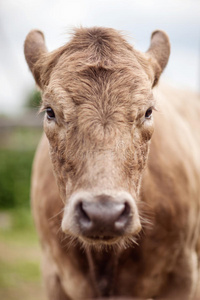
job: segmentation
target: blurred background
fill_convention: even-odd
[[[128,34],[130,43],[134,45],[138,50],[146,51],[149,46],[151,32],[157,29],[165,30],[169,35],[172,47],[170,60],[162,79],[182,89],[189,89],[200,92],[200,0],[142,0],[138,1],[130,0],[55,0],[0,0],[0,6],[0,299],[13,300],[22,299],[33,300],[31,299],[45,300],[40,273],[40,264],[41,254],[30,211],[30,185],[31,167],[36,147],[42,132],[42,117],[37,115],[40,99],[40,95],[35,86],[34,81],[25,61],[23,53],[23,43],[28,32],[32,29],[37,28],[43,31],[45,35],[47,46],[50,51],[66,43],[69,39],[71,29],[76,26],[102,26],[115,28],[123,31]]]

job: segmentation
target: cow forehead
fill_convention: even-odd
[[[139,54],[128,44],[118,32],[105,29],[94,29],[90,32],[87,30],[78,29],[75,33],[73,38],[59,57],[55,66],[52,72],[48,87],[46,93],[51,100],[56,105],[61,103],[63,109],[68,108],[71,102],[76,105],[84,104],[86,108],[92,107],[107,115],[120,109],[122,113],[127,113],[127,109],[131,110],[131,105],[139,108],[148,104],[151,93],[151,84],[148,78],[146,71],[143,67],[138,57]]]
[[[83,93],[87,85],[97,88],[104,89],[112,85],[112,90],[117,90],[117,86],[121,91],[132,89],[147,87],[149,87],[150,83],[148,79],[146,64],[146,60],[142,58],[140,53],[130,46],[120,33],[114,30],[105,28],[94,28],[90,29],[77,29],[71,41],[67,44],[58,57],[56,65],[51,75],[51,82],[55,83],[56,82],[65,89],[72,90],[76,90],[75,85],[80,91],[83,87]]]
[[[101,68],[89,67],[80,72],[76,71],[72,73],[67,70],[65,70],[63,75],[54,78],[50,83],[47,91],[44,95],[43,100],[47,99],[50,103],[56,106],[60,110],[69,110],[76,109],[80,106],[79,111],[91,112],[92,116],[92,111],[100,113],[105,116],[113,115],[120,112],[120,114],[129,114],[133,111],[142,109],[150,104],[152,100],[152,95],[150,85],[148,80],[146,80],[145,76],[134,76],[134,73],[127,68],[116,70],[106,70]]]
[[[142,97],[146,100],[151,92],[151,85],[147,75],[137,61],[134,65],[123,63],[114,64],[113,66],[101,66],[101,64],[89,64],[84,58],[71,61],[70,57],[65,57],[60,60],[53,71],[49,85],[49,90],[57,90],[57,93],[61,93],[61,89],[65,91],[76,104],[82,104],[88,101],[106,101],[106,98],[112,99],[112,105],[115,105],[116,101],[119,105],[120,101],[132,103],[135,102],[139,106],[138,97]]]
[[[73,72],[66,67],[63,71],[55,72],[55,78],[53,75],[48,88],[48,92],[44,94],[44,102],[46,98],[50,105],[53,104],[53,108],[55,108],[62,113],[66,121],[71,120],[72,116],[78,114],[82,120],[82,118],[86,119],[87,115],[87,123],[92,122],[96,119],[104,123],[110,122],[125,123],[133,121],[139,110],[147,108],[152,101],[152,95],[149,81],[147,79],[144,71],[136,70],[128,66],[124,66],[116,69],[107,69],[95,66],[84,66],[81,70],[74,69]]]

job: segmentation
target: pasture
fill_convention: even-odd
[[[36,299],[41,300],[45,300],[44,292],[42,288],[40,266],[41,253],[33,222],[30,211],[30,195],[29,197],[31,167],[32,161],[37,143],[41,134],[41,128],[22,128],[5,129],[0,131],[1,144],[0,149],[0,240],[0,299],[13,300],[18,300],[23,299],[32,300]]]

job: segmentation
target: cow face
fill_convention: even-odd
[[[151,45],[147,53],[143,54],[136,51],[127,43],[119,33],[111,29],[93,28],[91,29],[80,29],[76,31],[71,41],[65,46],[51,53],[47,53],[42,34],[36,30],[29,34],[25,43],[25,52],[27,61],[37,83],[41,88],[43,92],[42,110],[46,112],[44,120],[44,129],[49,141],[50,154],[61,197],[65,205],[62,226],[63,231],[87,244],[97,245],[123,243],[133,239],[141,229],[140,219],[138,209],[140,183],[148,156],[149,144],[153,131],[153,112],[155,105],[152,90],[168,60],[169,52],[169,44],[167,36],[161,31],[153,33]]]

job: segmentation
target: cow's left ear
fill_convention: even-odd
[[[151,43],[149,48],[146,54],[152,68],[152,88],[156,85],[161,74],[167,64],[169,58],[170,52],[170,43],[169,39],[167,35],[164,31],[159,30],[152,32],[151,39]]]

